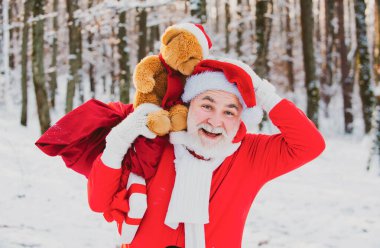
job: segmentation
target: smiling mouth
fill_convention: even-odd
[[[202,133],[207,137],[212,138],[216,138],[222,135],[222,133],[215,133],[209,132],[206,130],[202,128],[200,129],[201,133]]]

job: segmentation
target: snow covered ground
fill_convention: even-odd
[[[380,247],[380,176],[375,172],[366,172],[365,168],[369,152],[367,140],[348,137],[327,138],[327,149],[318,159],[296,171],[275,180],[266,185],[259,194],[253,206],[247,222],[243,240],[243,247],[300,247],[304,248],[335,247],[353,247],[376,248]],[[85,178],[65,168],[61,159],[46,156],[35,147],[34,143],[39,136],[39,129],[35,121],[27,129],[19,125],[18,110],[13,113],[0,110],[0,248],[17,248],[21,247],[38,248],[65,247],[78,248],[89,247],[94,248],[117,247],[116,229],[114,225],[105,222],[102,215],[91,212],[87,205],[86,186]]]

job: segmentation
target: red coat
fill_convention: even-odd
[[[222,248],[227,247],[240,247],[246,219],[253,200],[262,186],[270,180],[297,168],[317,157],[325,148],[324,139],[310,120],[292,103],[283,99],[279,104],[274,107],[269,115],[273,123],[280,129],[281,133],[273,135],[251,134],[246,135],[237,151],[226,159],[214,173],[212,179],[209,210],[210,223],[205,226],[206,240],[206,247]],[[173,146],[169,143],[165,148],[155,176],[149,180],[147,185],[148,207],[137,233],[130,247],[135,248],[155,247],[160,248],[173,245],[184,247],[184,229],[182,223],[176,231],[166,226],[164,222],[175,179],[174,154]],[[112,169],[103,164],[98,156],[89,177],[88,186],[89,205],[94,211],[103,212],[111,202],[113,196],[118,189],[120,177],[122,173],[121,169]]]

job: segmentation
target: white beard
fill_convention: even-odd
[[[239,126],[228,135],[225,131],[220,128],[213,128],[220,131],[222,136],[220,140],[216,142],[208,142],[201,138],[198,132],[200,128],[207,124],[196,125],[193,119],[189,114],[187,123],[188,131],[174,132],[170,133],[170,140],[172,144],[180,144],[184,146],[188,149],[193,151],[197,154],[202,156],[206,159],[219,158],[225,158],[232,154],[233,152],[237,150],[241,143],[232,143],[232,139],[233,140],[239,128]]]

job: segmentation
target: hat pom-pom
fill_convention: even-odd
[[[255,106],[254,107],[245,109],[242,114],[242,120],[247,128],[248,129],[249,129],[260,123],[263,117],[263,111],[261,107]]]

